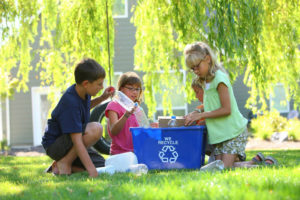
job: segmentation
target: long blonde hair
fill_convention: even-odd
[[[185,49],[184,50],[185,60],[187,67],[191,69],[201,62],[203,60],[204,60],[207,55],[210,56],[209,71],[206,77],[204,78],[198,77],[198,81],[199,81],[201,85],[204,85],[206,80],[212,80],[215,76],[216,71],[220,69],[221,70],[226,73],[225,69],[217,62],[217,59],[215,55],[211,49],[206,43],[202,42],[197,42],[190,44],[186,45]]]

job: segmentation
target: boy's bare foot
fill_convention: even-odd
[[[66,162],[59,161],[57,162],[55,163],[57,163],[57,167],[59,172],[59,175],[70,175],[71,173],[71,166],[65,163]]]
[[[55,160],[52,164],[52,173],[56,175],[58,175],[59,174],[59,170],[57,164],[57,163]]]
[[[85,169],[81,168],[82,167],[72,166],[72,173],[81,172],[85,171]]]

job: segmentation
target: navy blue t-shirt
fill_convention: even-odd
[[[77,133],[83,133],[86,126],[89,121],[90,116],[90,112],[91,96],[86,94],[86,99],[84,100],[78,95],[75,89],[75,84],[68,88],[61,98],[59,102],[51,114],[51,119],[48,119],[48,125],[45,131],[45,133],[42,139],[42,144],[44,148],[48,148],[52,144],[54,143],[57,138],[64,134]]]

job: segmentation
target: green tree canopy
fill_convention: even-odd
[[[91,57],[104,63],[100,63],[108,72],[107,18],[110,25],[110,44],[111,54],[113,54],[114,28],[112,14],[112,0],[53,0],[3,0],[0,5],[1,17],[0,15],[1,24],[0,31],[1,35],[0,64],[1,64],[0,89],[2,96],[11,94],[9,88],[15,87],[18,91],[22,90],[27,91],[28,76],[30,71],[34,70],[31,64],[34,58],[38,60],[38,64],[36,70],[40,70],[40,79],[43,85],[48,85],[58,89],[63,90],[74,82],[73,73],[74,66],[79,59],[85,57]],[[105,12],[108,11],[108,19]]]
[[[186,44],[198,41],[205,41],[214,49],[222,63],[229,73],[233,81],[238,74],[245,73],[244,81],[250,88],[250,96],[246,105],[256,111],[259,105],[261,109],[266,109],[266,100],[276,83],[283,83],[289,98],[293,97],[298,105],[300,101],[299,83],[300,71],[300,59],[299,50],[300,12],[298,0],[211,0],[140,0],[135,8],[133,22],[137,28],[136,36],[135,57],[136,70],[145,71],[144,82],[146,89],[146,102],[153,112],[155,107],[154,94],[161,91],[158,83],[170,87],[176,83],[170,76],[170,70],[177,71],[181,68],[186,69],[182,52]],[[181,88],[187,92],[187,100],[191,100],[191,93],[190,84],[192,73],[187,76],[189,82]],[[164,108],[171,112],[171,101],[168,95],[163,95]],[[159,75],[155,72],[161,70],[165,72]]]
[[[273,85],[279,82],[284,84],[288,98],[294,97],[296,105],[300,103],[299,81],[300,73],[299,39],[300,17],[299,0],[139,0],[133,10],[134,14],[132,21],[136,27],[135,69],[145,73],[143,78],[146,89],[145,94],[145,99],[149,109],[149,116],[154,114],[156,103],[154,97],[156,93],[160,93],[161,85],[171,88],[180,83],[173,75],[180,76],[180,69],[186,69],[182,52],[186,44],[196,41],[205,41],[214,49],[233,81],[237,75],[245,73],[244,81],[250,88],[250,97],[246,105],[255,111],[259,104],[262,109],[266,109],[266,100],[272,91]],[[92,57],[100,61],[108,61],[106,10],[106,0],[2,0],[0,4],[0,31],[1,37],[0,46],[0,94],[9,95],[12,88],[26,91],[29,71],[34,70],[31,64],[34,59],[38,59],[37,69],[41,70],[40,79],[44,85],[50,85],[63,91],[73,80],[73,68],[77,59],[84,57]],[[113,45],[114,37],[112,11],[113,0],[108,0],[108,16],[110,27],[110,41],[109,46],[113,53]],[[193,74],[188,72],[186,85],[181,87],[180,91],[186,91],[186,101],[192,100],[190,85]],[[168,91],[164,91],[163,100],[165,111],[171,112],[171,101],[168,97]],[[107,70],[109,64],[101,63]]]

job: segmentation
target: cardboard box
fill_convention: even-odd
[[[171,117],[172,116],[159,116],[158,118],[159,128],[163,128],[168,127],[168,122],[170,121]],[[176,122],[177,126],[175,127],[180,127],[184,126],[185,120],[183,116],[176,116]]]

